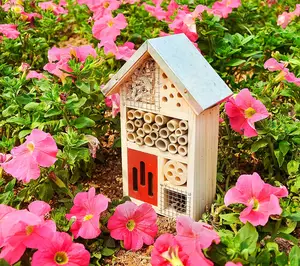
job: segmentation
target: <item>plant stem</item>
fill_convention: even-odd
[[[229,146],[232,147],[233,147],[232,137],[228,122],[228,120],[226,117],[225,122],[225,126],[226,130],[229,140]]]

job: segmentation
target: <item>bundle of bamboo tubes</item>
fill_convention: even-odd
[[[179,154],[182,156],[187,156],[188,150],[188,121],[184,120],[180,120],[159,114],[157,114],[132,109],[127,111],[127,120],[126,125],[127,137],[128,141],[133,142],[139,145],[145,145],[150,147],[154,146],[160,150],[166,152],[167,151],[172,154]]]

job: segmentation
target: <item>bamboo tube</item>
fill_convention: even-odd
[[[144,139],[142,138],[143,137],[137,136],[135,140],[136,144],[142,146],[144,143]]]
[[[182,146],[186,145],[188,142],[188,136],[186,135],[182,135],[184,136],[179,136],[178,139],[178,143]]]
[[[141,119],[137,119],[134,121],[134,125],[138,128],[142,127],[143,125],[143,120]]]
[[[126,124],[126,131],[129,132],[133,132],[137,129],[136,128],[133,121],[128,121]]]
[[[135,142],[136,140],[136,133],[130,132],[128,132],[127,135],[127,139],[132,142]]]
[[[156,123],[161,126],[167,123],[167,122],[171,119],[167,117],[162,115],[156,115],[155,118],[155,123]]]
[[[187,146],[181,146],[181,144],[178,148],[178,153],[182,156],[186,156],[188,152]]]
[[[155,145],[159,150],[163,151],[167,151],[169,143],[169,141],[167,139],[159,138],[155,141]]]
[[[177,141],[178,137],[174,134],[176,133],[174,133],[170,135],[169,138],[170,142],[173,143],[177,143]]]
[[[155,114],[151,113],[145,113],[143,117],[145,122],[149,124],[153,123],[155,120]]]
[[[179,126],[179,121],[177,119],[173,119],[167,122],[167,128],[171,131],[169,132],[174,132]]]
[[[185,130],[180,129],[182,128],[178,128],[177,130],[176,128],[175,134],[177,137],[187,134],[187,131]]]
[[[154,140],[154,141],[158,139],[159,135],[159,133],[155,131],[152,131],[149,136],[152,137],[150,138]]]
[[[152,126],[152,130],[155,131],[159,131],[161,127],[161,126],[156,123],[155,122]]]
[[[159,134],[160,137],[163,138],[168,138],[170,134],[171,133],[167,127],[160,129]]]
[[[134,114],[134,110],[128,110],[127,113],[127,118],[130,120],[134,120],[135,118]]]
[[[143,129],[145,132],[145,133],[149,134],[152,130],[152,126],[148,123],[144,123],[143,125]]]
[[[183,130],[188,130],[188,122],[184,120],[181,120],[179,123],[179,128]]]
[[[138,128],[138,130],[136,132],[138,136],[143,138],[144,136],[145,138],[145,133],[143,129],[142,128]]]
[[[178,146],[180,146],[176,143],[172,143],[168,145],[168,151],[172,154],[176,154],[178,151]]]
[[[153,139],[152,141],[152,138],[148,135],[146,135],[146,137],[144,139],[145,146],[146,145],[150,147],[154,145],[155,143]]]
[[[144,112],[140,110],[135,110],[134,113],[135,118],[140,119],[142,119],[144,115],[145,112]]]

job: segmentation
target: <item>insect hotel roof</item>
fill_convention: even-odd
[[[215,105],[230,96],[232,92],[226,84],[215,71],[188,38],[183,34],[178,34],[169,36],[152,39],[146,41],[110,80],[102,90],[105,95],[109,95],[118,92],[118,87],[132,71],[138,67],[140,60],[149,54],[172,81],[178,89],[181,94],[197,115],[203,111]]]

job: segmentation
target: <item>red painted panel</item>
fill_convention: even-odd
[[[157,165],[157,156],[145,153],[131,149],[128,149],[128,178],[129,196],[147,203],[157,206],[158,188]]]

